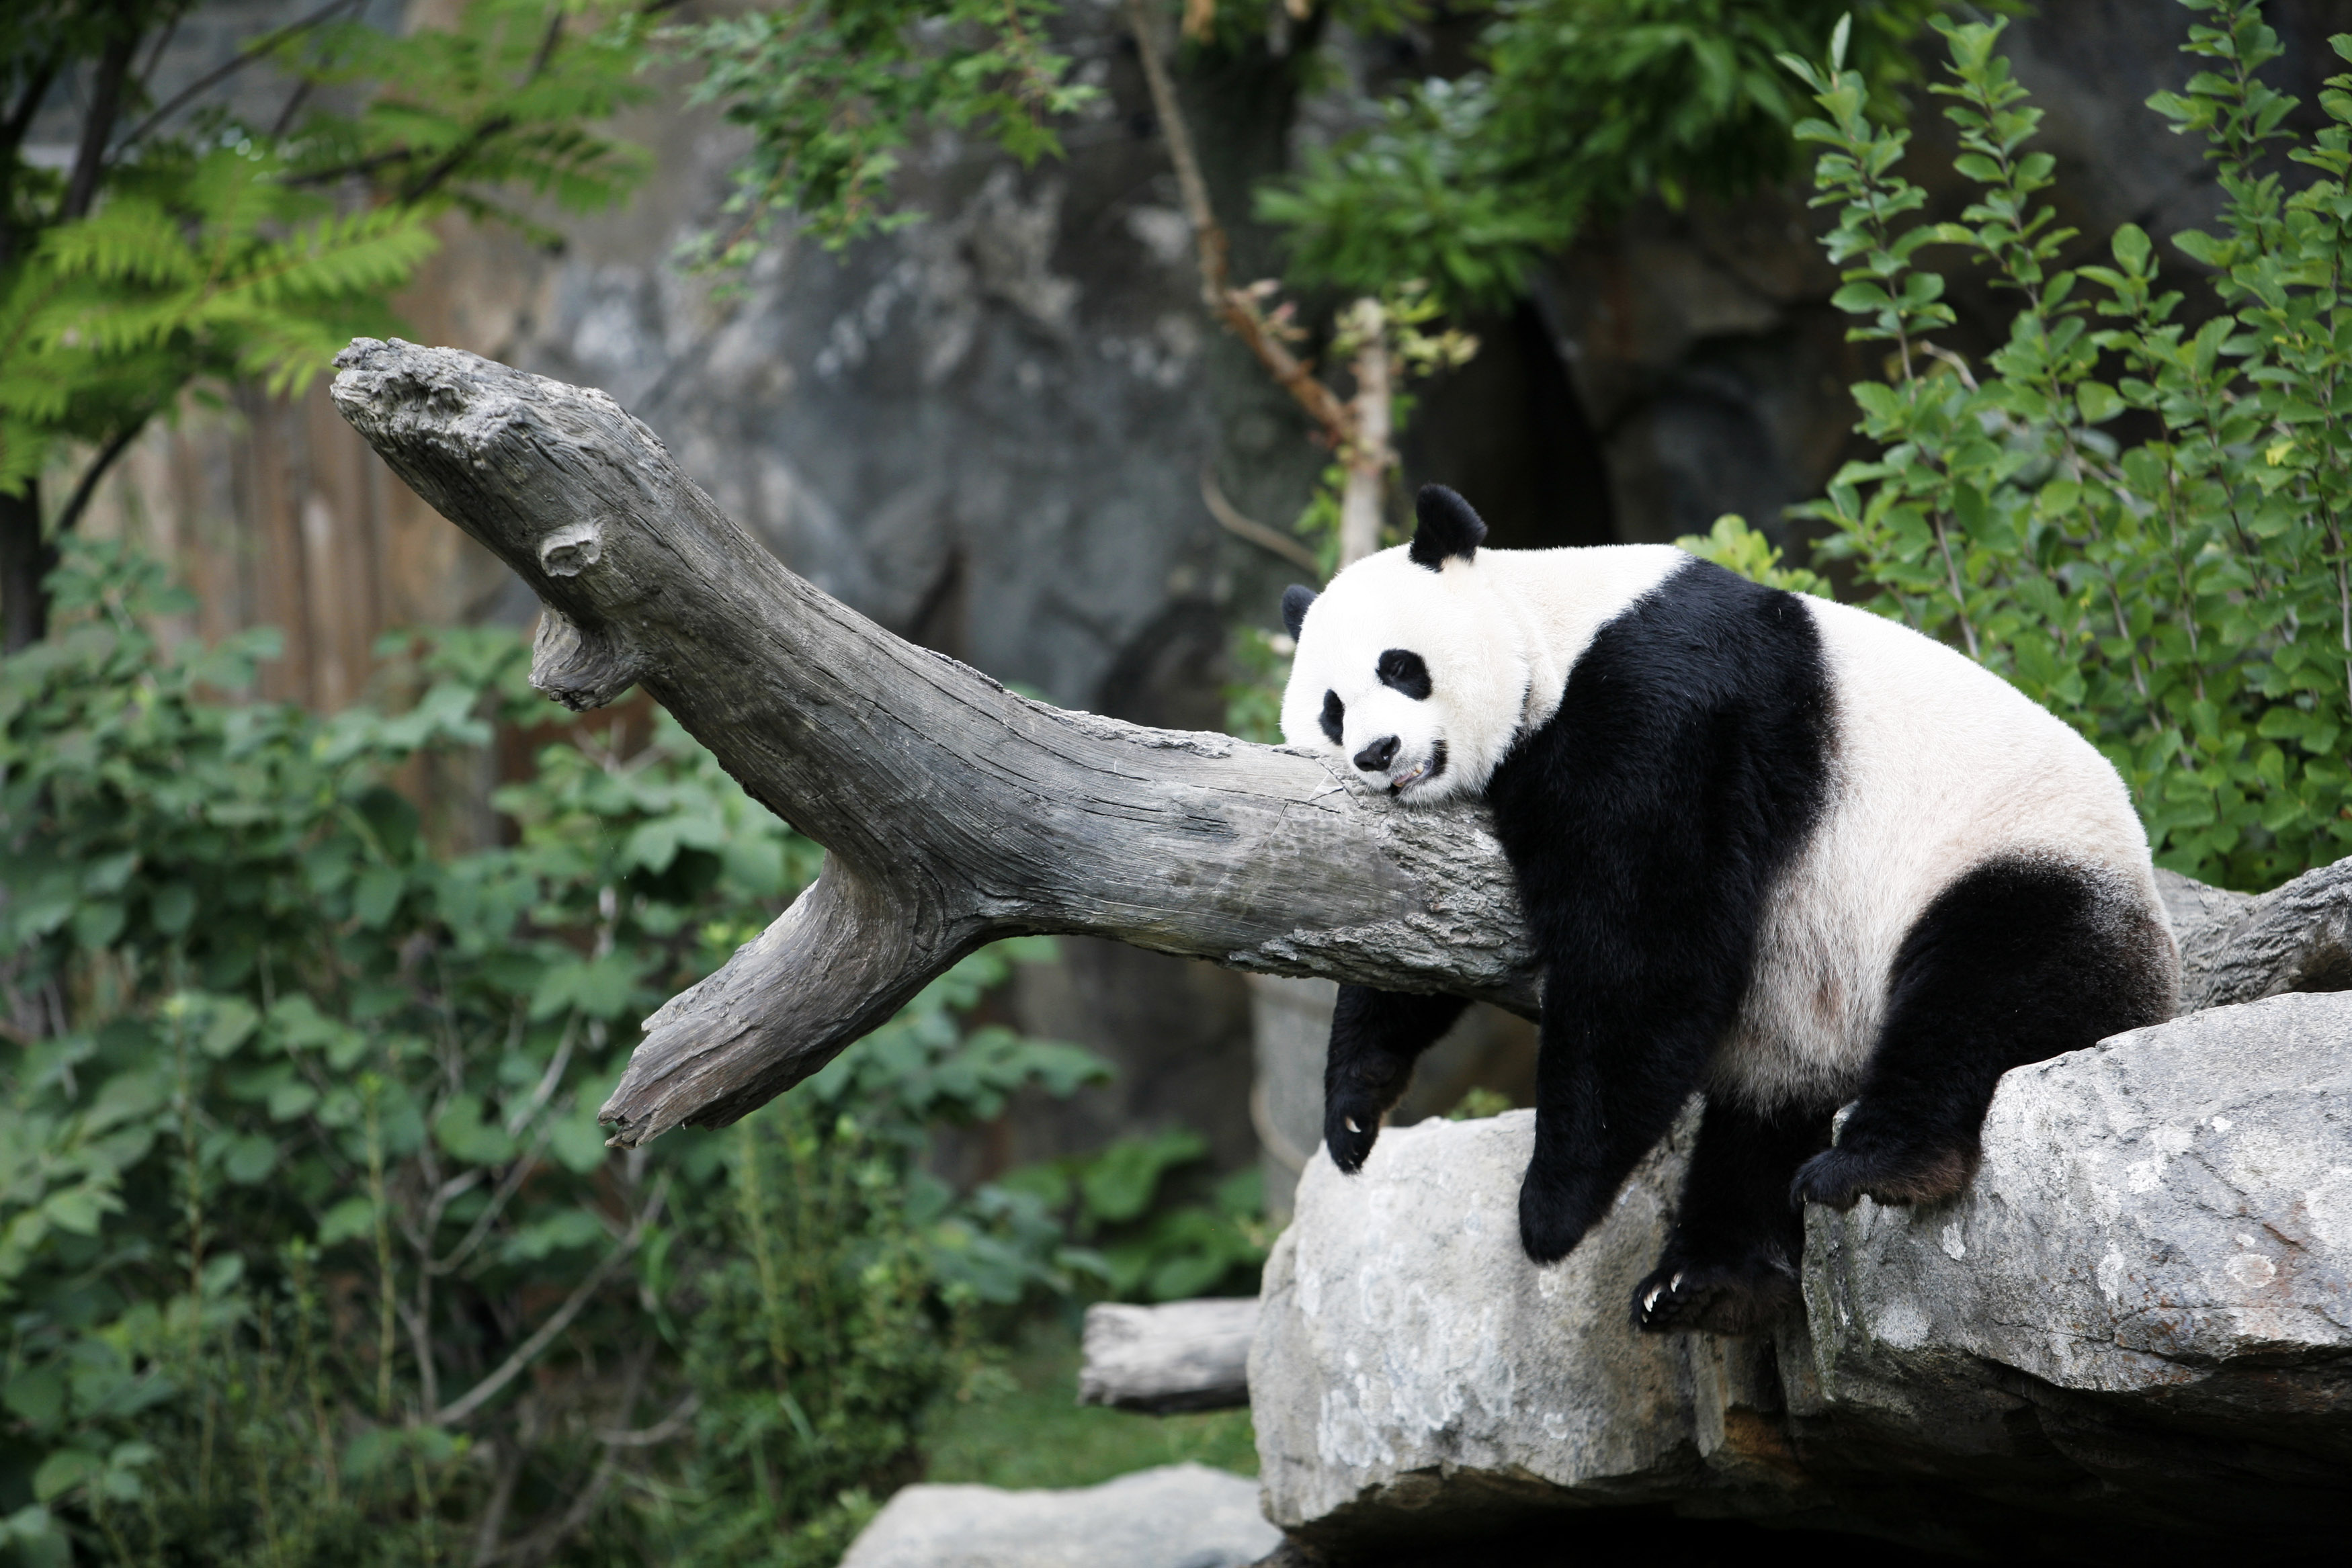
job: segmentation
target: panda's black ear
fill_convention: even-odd
[[[1283,622],[1294,641],[1301,635],[1304,619],[1308,609],[1318,597],[1317,591],[1303,584],[1292,584],[1284,593],[1281,603]]]
[[[1462,496],[1444,486],[1427,485],[1419,491],[1416,505],[1418,527],[1409,550],[1409,559],[1433,570],[1440,570],[1445,559],[1455,557],[1469,560],[1486,536],[1486,526]]]

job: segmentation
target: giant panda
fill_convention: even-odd
[[[1415,808],[1484,796],[1515,876],[1543,978],[1534,1148],[1520,1194],[1520,1239],[1537,1263],[1562,1259],[1608,1211],[1622,1182],[1699,1090],[1706,1103],[1670,1240],[1633,1303],[1642,1329],[1754,1333],[1794,1295],[1804,1204],[1928,1203],[1961,1190],[1979,1165],[1980,1124],[2002,1072],[2173,1015],[2179,963],[2141,828],[2118,775],[2091,745],[1996,675],[1929,637],[1862,610],[1764,587],[1670,546],[1641,545],[1522,551],[1484,549],[1485,525],[1458,494],[1436,486],[1421,491],[1412,541],[1349,565],[1320,593],[1293,586],[1282,604],[1297,648],[1280,718],[1288,743],[1320,749],[1363,784]],[[1340,1171],[1359,1171],[1420,1054],[1460,1016],[1464,1000],[1340,988],[1326,1072],[1326,1145]],[[1853,1102],[1832,1147],[1832,1115]]]

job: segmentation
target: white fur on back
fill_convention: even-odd
[[[1946,645],[1859,608],[1806,597],[1822,637],[1836,711],[1832,800],[1814,835],[1769,904],[1751,985],[1739,1026],[1717,1061],[1715,1083],[1759,1103],[1852,1097],[1883,1019],[1893,960],[1903,938],[1935,897],[1965,872],[1994,856],[2030,855],[2089,870],[2162,920],[2146,838],[2120,778],[2094,747],[2007,683]]]

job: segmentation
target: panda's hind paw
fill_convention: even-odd
[[[1637,1285],[1633,1302],[1633,1319],[1635,1328],[1651,1333],[1704,1332],[1734,1336],[1765,1331],[1796,1296],[1796,1283],[1786,1270],[1760,1263],[1752,1267],[1664,1265]]]
[[[1980,1157],[1973,1148],[1926,1148],[1854,1147],[1844,1144],[1810,1158],[1798,1171],[1790,1186],[1790,1201],[1795,1206],[1815,1203],[1847,1211],[1865,1195],[1879,1203],[1893,1205],[1933,1203],[1958,1194],[1974,1175]]]

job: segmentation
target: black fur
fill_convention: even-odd
[[[1285,591],[1281,602],[1281,612],[1284,625],[1294,641],[1301,635],[1306,613],[1318,595],[1313,589],[1302,584],[1293,584]]]
[[[1538,1262],[1562,1258],[1605,1212],[1630,1170],[1656,1143],[1700,1082],[1745,994],[1764,904],[1773,880],[1803,844],[1825,807],[1833,738],[1829,680],[1813,620],[1798,599],[1695,559],[1602,628],[1570,673],[1557,716],[1520,741],[1496,770],[1487,790],[1546,969],[1535,1151],[1521,1197],[1522,1240]]]
[[[2154,919],[2123,888],[2107,886],[2064,864],[2015,857],[1988,862],[1969,872],[1937,897],[1906,937],[1892,967],[1886,1019],[1858,1101],[1833,1148],[1807,1160],[1790,1186],[1791,1203],[1821,1202],[1844,1210],[1864,1194],[1885,1203],[1933,1202],[1958,1192],[1980,1163],[1980,1127],[2001,1074],[2014,1067],[2085,1047],[2113,1033],[2165,1020],[2172,1014],[2171,946]]]
[[[1359,986],[1340,986],[1328,1054],[1325,1089],[1326,1142],[1335,1164],[1345,1173],[1357,1172],[1377,1136],[1381,1118],[1406,1091],[1416,1058],[1451,1027],[1469,1004],[1462,998],[1383,992]]]
[[[1433,689],[1425,661],[1417,653],[1402,649],[1391,649],[1383,653],[1376,663],[1375,673],[1383,685],[1416,701],[1425,700]]]
[[[1334,691],[1327,691],[1319,717],[1319,727],[1334,746],[1343,745],[1345,706]]]
[[[1411,561],[1433,570],[1441,570],[1444,560],[1452,557],[1471,558],[1486,537],[1486,527],[1470,505],[1457,493],[1443,486],[1428,485],[1420,489],[1416,502],[1417,528],[1408,552]]]
[[[1794,1297],[1804,1238],[1802,1210],[1786,1201],[1784,1176],[1828,1144],[1830,1118],[1826,1106],[1790,1106],[1762,1113],[1728,1099],[1708,1100],[1672,1231],[1656,1270],[1636,1287],[1633,1303],[1635,1325],[1654,1331],[1692,1329],[1738,1334],[1764,1328]]]

